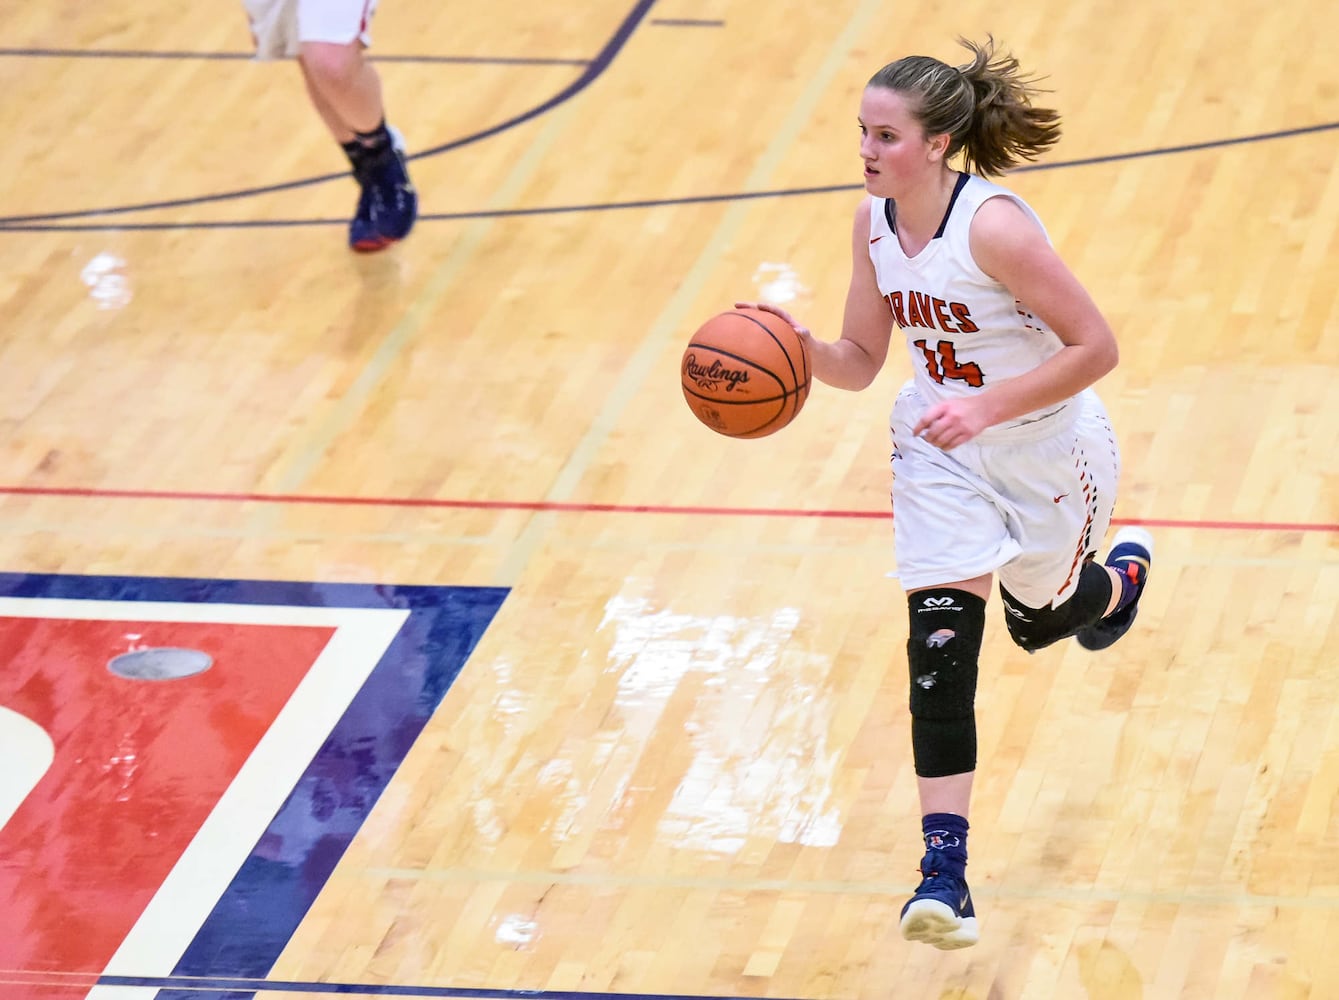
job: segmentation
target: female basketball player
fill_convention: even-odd
[[[386,125],[379,73],[364,57],[364,48],[371,43],[367,28],[377,0],[244,0],[259,60],[297,56],[313,106],[348,157],[361,193],[349,230],[349,244],[355,251],[377,251],[408,235],[417,217],[417,196],[408,175],[400,134]]]
[[[852,235],[853,268],[839,340],[820,341],[780,309],[762,305],[795,325],[805,339],[818,380],[855,391],[868,387],[885,361],[894,324],[904,332],[914,377],[899,391],[891,416],[895,548],[900,578],[908,594],[911,737],[926,841],[921,883],[900,916],[903,936],[947,949],[975,944],[978,930],[965,874],[969,800],[976,763],[975,693],[986,602],[997,573],[1007,628],[1015,643],[1032,652],[1071,635],[1088,650],[1109,647],[1131,626],[1151,562],[1152,538],[1139,528],[1120,531],[1103,566],[1093,556],[1110,523],[1120,461],[1111,426],[1092,385],[1117,364],[1116,338],[1091,298],[1053,249],[1036,214],[1020,198],[984,179],[1035,157],[1059,138],[1058,115],[1031,104],[1034,89],[1013,57],[997,53],[991,39],[982,45],[963,40],[973,58],[958,68],[924,56],[905,57],[877,71],[863,93],[858,119],[867,196],[856,210]],[[961,153],[963,172],[948,165]]]

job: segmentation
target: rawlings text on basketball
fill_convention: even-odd
[[[714,389],[723,382],[727,383],[725,391],[733,391],[737,385],[749,382],[749,373],[746,369],[725,367],[719,359],[714,359],[710,365],[705,367],[698,363],[694,354],[689,353],[683,360],[683,371],[693,382],[704,388]]]

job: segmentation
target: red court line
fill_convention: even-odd
[[[888,510],[876,510],[718,507],[684,505],[579,503],[573,502],[464,500],[400,497],[363,497],[297,494],[247,493],[44,487],[0,486],[0,495],[84,498],[322,505],[400,507],[438,509],[505,510],[578,513],[624,513],[709,516],[853,519],[885,519],[891,516]],[[1157,518],[1114,518],[1113,524],[1212,530],[1240,530],[1339,533],[1339,523],[1272,522]]]

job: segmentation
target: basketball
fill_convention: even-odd
[[[810,391],[811,373],[807,353],[798,333],[779,316],[756,309],[737,309],[710,317],[692,336],[681,358],[681,386],[689,407],[700,422],[717,433],[734,438],[760,438],[786,427],[798,415]]]

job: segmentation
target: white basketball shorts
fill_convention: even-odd
[[[297,56],[301,42],[325,42],[343,45],[358,39],[365,46],[371,45],[370,22],[377,0],[243,0],[256,46],[256,58],[262,60]]]
[[[1025,605],[1035,608],[1059,605],[1074,592],[1083,560],[1100,546],[1109,527],[1120,471],[1119,451],[1104,406],[1092,389],[1079,394],[1063,415],[990,437],[988,444],[977,439],[945,452],[911,433],[926,404],[910,381],[899,393],[891,415],[894,535],[898,574],[905,590],[941,586],[996,572],[1002,585]]]

